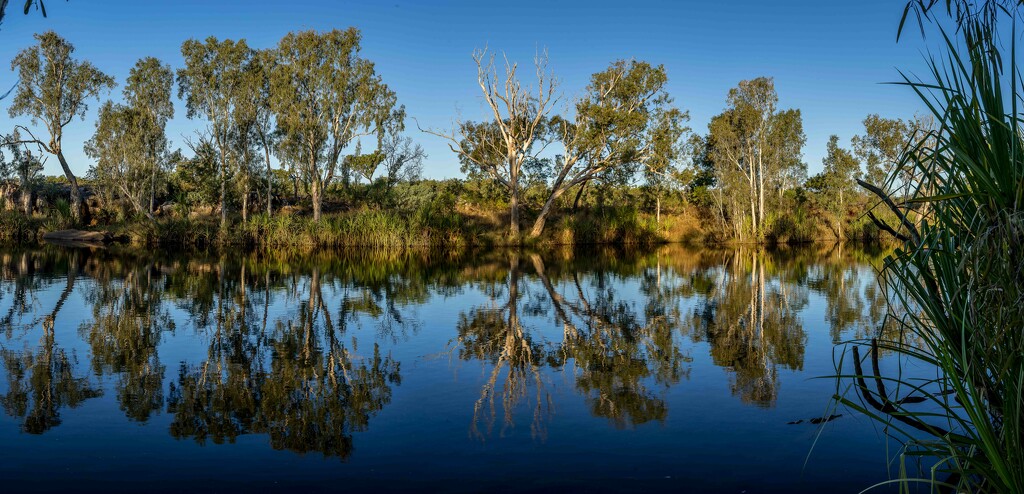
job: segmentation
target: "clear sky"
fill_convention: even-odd
[[[883,84],[899,79],[897,69],[924,74],[924,41],[913,31],[897,45],[895,35],[905,0],[712,1],[614,1],[517,0],[512,2],[446,1],[295,0],[270,2],[234,0],[69,0],[47,0],[48,19],[35,12],[22,16],[19,3],[14,1],[0,30],[0,84],[4,93],[16,80],[7,63],[21,49],[33,43],[32,34],[52,28],[76,46],[76,57],[88,59],[122,84],[136,59],[154,55],[176,68],[181,65],[180,44],[188,38],[245,38],[252,47],[271,47],[288,31],[356,27],[363,32],[363,51],[422,127],[449,128],[457,112],[469,120],[483,115],[471,52],[482,46],[506,52],[510,58],[528,66],[536,50],[546,48],[566,101],[583,91],[590,74],[602,70],[613,60],[634,58],[665,65],[669,78],[668,90],[681,108],[691,111],[691,128],[703,134],[711,117],[723,110],[727,91],[739,81],[760,76],[774,76],[781,108],[801,108],[808,142],[803,154],[811,173],[818,171],[829,134],[838,134],[844,143],[861,130],[861,120],[869,113],[908,118],[922,109],[908,88]],[[441,139],[418,132],[410,119],[406,129],[430,154],[423,169],[428,177],[460,177],[458,162]],[[85,174],[90,164],[81,147],[93,132],[96,102],[92,102],[87,120],[71,123],[65,133],[64,151],[75,173]],[[205,123],[188,120],[180,100],[168,133],[175,146],[185,147],[183,137]],[[0,131],[8,133],[15,123],[7,116],[7,100],[0,102]],[[45,174],[60,174],[56,159],[48,160]],[[120,100],[120,86],[106,97]]]

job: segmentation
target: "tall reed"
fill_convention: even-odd
[[[923,455],[935,462],[934,473],[923,478],[941,489],[968,492],[1024,493],[1024,211],[1024,143],[1019,106],[1024,92],[1016,59],[1016,5],[1003,8],[990,1],[982,15],[958,15],[955,31],[941,29],[946,55],[929,59],[931,83],[904,78],[936,119],[937,129],[907,148],[901,167],[894,175],[911,182],[911,197],[895,197],[869,184],[862,184],[877,194],[897,217],[896,224],[880,224],[903,242],[887,259],[883,275],[896,302],[906,310],[900,321],[907,334],[897,341],[875,340],[867,343],[871,369],[865,372],[858,346],[853,346],[854,373],[843,376],[858,394],[837,393],[838,400],[878,420],[906,440],[905,455]],[[878,350],[891,350],[902,358],[935,370],[934,378],[919,380],[902,373],[887,377],[878,370]],[[1014,30],[1004,54],[997,24],[1012,21]]]

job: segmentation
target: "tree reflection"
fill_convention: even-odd
[[[49,320],[51,324],[74,289],[82,264],[88,260],[88,251],[75,249],[65,252],[51,250],[36,252],[26,250],[0,254],[0,302],[10,306],[0,312],[0,332],[10,338],[15,337],[15,331],[30,332]],[[37,295],[60,285],[62,280],[64,285],[60,290],[57,300],[48,306]]]
[[[318,451],[326,456],[348,457],[353,449],[352,433],[366,429],[370,418],[391,400],[391,386],[400,382],[399,365],[389,356],[383,356],[378,345],[374,345],[372,358],[357,358],[338,338],[330,312],[323,300],[319,269],[315,268],[308,281],[308,299],[300,304],[295,320],[279,321],[268,335],[264,328],[254,331],[248,321],[245,294],[229,304],[218,295],[216,329],[205,363],[194,366],[182,365],[176,384],[172,382],[167,411],[174,414],[170,433],[177,438],[191,437],[201,444],[208,440],[215,443],[232,442],[242,434],[262,433],[269,435],[272,447],[302,453]]]
[[[514,425],[514,410],[525,403],[532,409],[531,433],[542,438],[552,406],[542,368],[560,369],[569,365],[574,374],[575,389],[584,396],[593,414],[607,419],[618,428],[631,427],[653,421],[663,421],[667,415],[667,406],[661,392],[687,375],[683,365],[690,360],[682,354],[676,336],[680,311],[671,307],[672,291],[654,287],[641,315],[627,299],[620,300],[607,272],[597,272],[581,275],[586,266],[568,264],[563,272],[551,274],[539,254],[528,255],[535,278],[527,278],[520,265],[520,254],[512,253],[509,257],[507,275],[490,277],[496,281],[479,286],[492,302],[463,313],[459,319],[456,342],[461,359],[488,362],[491,367],[475,406],[471,433],[482,438],[490,433],[496,420],[495,400],[499,395],[503,411],[503,430]],[[525,312],[530,319],[553,316],[555,324],[562,327],[561,340],[540,338],[523,325],[521,298],[527,301]],[[543,332],[543,326],[530,328]]]
[[[8,382],[7,393],[0,397],[0,403],[7,414],[22,420],[21,429],[29,434],[40,434],[61,424],[61,408],[75,408],[88,399],[100,396],[103,391],[94,387],[87,377],[78,377],[77,358],[60,347],[55,339],[54,328],[63,307],[75,287],[86,251],[73,250],[63,257],[63,266],[56,266],[57,255],[36,256],[26,251],[15,257],[5,257],[3,279],[13,277],[15,281],[5,292],[11,295],[10,307],[0,322],[1,327],[10,339],[16,326],[30,332],[37,324],[43,331],[36,350],[17,351],[0,347],[0,357]],[[64,273],[64,285],[51,307],[40,310],[42,303],[36,300],[36,293],[59,278],[49,276],[51,270]],[[31,316],[31,323],[25,324],[21,319],[26,315]]]
[[[619,300],[616,290],[601,271],[594,274],[589,294],[582,284],[579,273],[573,270],[570,283],[566,283],[573,295],[563,296],[550,279],[540,256],[534,255],[532,259],[535,270],[554,308],[556,323],[561,322],[564,328],[564,338],[556,355],[561,357],[553,363],[560,366],[571,359],[576,372],[576,389],[587,398],[593,415],[606,418],[619,428],[629,427],[652,421],[664,421],[667,415],[667,406],[663,398],[650,388],[649,382],[663,388],[678,383],[685,372],[681,366],[690,359],[684,358],[674,337],[678,324],[678,311],[669,309],[665,299],[658,299],[665,293],[658,291],[649,297],[642,316],[625,300]]]
[[[131,420],[144,422],[163,407],[163,384],[165,367],[160,361],[157,350],[163,331],[173,331],[175,324],[168,308],[163,302],[164,280],[153,260],[143,263],[120,264],[108,263],[98,264],[90,274],[95,281],[83,289],[83,297],[92,307],[92,320],[80,327],[80,333],[91,346],[93,358],[92,363],[96,375],[110,374],[118,376],[115,388],[120,407]]]
[[[491,303],[460,315],[456,330],[460,358],[467,360],[473,359],[490,363],[492,367],[475,404],[471,433],[480,438],[490,434],[496,421],[495,401],[499,395],[504,413],[504,426],[509,427],[514,424],[513,411],[523,401],[529,397],[530,386],[533,386],[532,406],[533,410],[532,434],[536,437],[546,434],[543,417],[550,411],[549,398],[539,371],[545,352],[543,346],[536,342],[525,332],[520,320],[520,286],[521,282],[520,259],[518,251],[509,255],[507,276],[497,276],[507,280],[503,286],[492,273],[490,282],[481,282],[481,288],[491,298]],[[501,271],[494,265],[494,271]],[[478,427],[484,425],[483,431]]]
[[[711,356],[714,362],[730,371],[732,392],[740,397],[744,402],[766,407],[774,406],[777,399],[779,386],[778,367],[795,370],[802,369],[806,338],[798,313],[807,303],[806,288],[786,277],[786,270],[779,267],[763,249],[745,250],[727,254],[721,263],[704,274],[714,279],[710,293],[697,304],[692,317],[693,335],[698,341],[706,341],[711,347]]]
[[[8,392],[0,398],[0,403],[8,415],[22,419],[22,431],[32,434],[40,434],[61,424],[60,410],[65,407],[75,408],[88,399],[100,396],[102,392],[91,384],[87,378],[75,376],[75,367],[77,360],[55,344],[52,327],[48,325],[37,352],[0,350],[0,355],[8,378]]]
[[[881,256],[841,247],[787,250],[743,249],[727,251],[693,250],[671,246],[655,251],[496,251],[451,258],[431,254],[268,256],[185,257],[128,251],[41,250],[0,252],[0,334],[7,340],[0,355],[8,386],[0,399],[6,413],[20,419],[25,432],[40,433],[60,423],[60,413],[102,392],[85,377],[89,370],[107,384],[128,420],[145,423],[163,410],[171,414],[170,435],[203,443],[232,443],[244,434],[264,434],[275,449],[345,458],[353,452],[353,434],[367,429],[372,418],[391,402],[392,392],[401,381],[399,363],[380,345],[398,345],[417,336],[421,322],[416,307],[442,303],[438,296],[463,304],[479,292],[487,302],[462,308],[454,327],[453,356],[483,366],[479,395],[473,390],[471,434],[480,439],[510,431],[518,420],[529,421],[531,436],[543,439],[555,410],[559,378],[594,417],[620,429],[663,423],[669,418],[669,391],[688,378],[692,351],[708,351],[713,363],[728,372],[730,391],[743,402],[767,408],[776,404],[785,371],[804,368],[808,306],[819,302],[832,341],[871,335],[888,327],[887,295],[874,280],[870,266]],[[72,313],[62,306],[85,302],[85,323],[74,322],[80,342],[67,340]],[[74,345],[92,359],[76,366]],[[373,343],[358,345],[365,328]]]

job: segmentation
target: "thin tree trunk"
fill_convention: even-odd
[[[518,182],[522,163],[513,158],[509,163],[509,183],[511,191],[510,208],[510,235],[514,241],[518,241],[520,237],[519,199],[520,190]]]
[[[539,237],[542,233],[545,226],[547,217],[554,207],[554,204],[564,191],[564,189],[558,188],[548,198],[534,223],[530,233],[530,237],[533,238]]]
[[[758,229],[758,225],[756,207],[756,194],[755,185],[752,179],[751,182],[751,191],[750,202],[752,226],[752,233],[756,241]]]
[[[151,172],[150,194],[149,209],[150,214],[155,211],[155,188],[156,166],[156,162],[154,161]]]
[[[272,170],[270,158],[270,151],[265,141],[264,142],[264,148],[267,167],[267,201],[266,208],[268,217],[272,215]]]
[[[227,224],[226,194],[226,175],[222,172],[221,182],[220,201],[221,230],[225,229]]]
[[[71,190],[71,212],[73,220],[77,223],[82,219],[82,201],[81,192],[76,178],[70,169],[61,149],[58,148],[56,154],[67,179],[68,179]]]
[[[844,202],[843,197],[843,192],[841,188],[839,191],[839,216],[838,221],[839,237],[839,241],[842,241],[844,239],[843,232],[843,224],[845,216]]]
[[[513,239],[518,239],[520,235],[519,213],[518,192],[517,190],[513,190],[510,202],[510,234]]]
[[[763,240],[765,216],[764,205],[764,171],[762,151],[759,148],[758,155],[758,163],[757,182],[758,188],[757,192],[758,198],[758,229],[757,240],[759,241]]]
[[[226,157],[222,146],[220,146],[220,153],[221,157],[220,170],[221,180],[220,201],[221,230],[224,231],[227,225],[226,192],[226,181],[227,183],[226,174]]]
[[[313,220],[317,222],[321,219],[322,205],[321,189],[319,181],[320,180],[314,179],[311,184],[310,190],[313,210]]]
[[[248,179],[244,188],[244,194],[242,200],[242,211],[243,223],[247,223],[248,209],[249,196],[250,190],[250,185]]]
[[[25,215],[28,216],[32,214],[32,190],[27,175],[23,173],[20,178],[21,194],[22,209]]]
[[[576,213],[578,209],[580,201],[586,187],[589,182],[585,180],[580,186],[578,191],[575,197],[572,209],[573,213]]]
[[[23,188],[22,195],[22,207],[25,215],[30,216],[33,210],[32,191]]]

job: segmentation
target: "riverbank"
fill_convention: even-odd
[[[498,213],[462,208],[451,211],[404,211],[364,208],[325,214],[319,222],[303,214],[252,215],[245,220],[233,217],[222,230],[218,216],[211,215],[183,215],[90,224],[78,230],[106,233],[108,237],[134,246],[197,249],[230,246],[249,250],[282,249],[312,250],[351,247],[398,249],[528,246],[615,245],[654,245],[666,243],[681,243],[693,245],[732,245],[736,242],[703,225],[699,217],[687,211],[661,215],[660,219],[631,208],[608,208],[582,211],[554,218],[539,238],[512,237],[508,234],[507,219]],[[0,213],[0,242],[11,244],[41,242],[47,233],[76,227],[70,220],[59,216],[26,215],[9,211]],[[826,232],[805,232],[767,237],[765,244],[834,243],[837,239]]]

